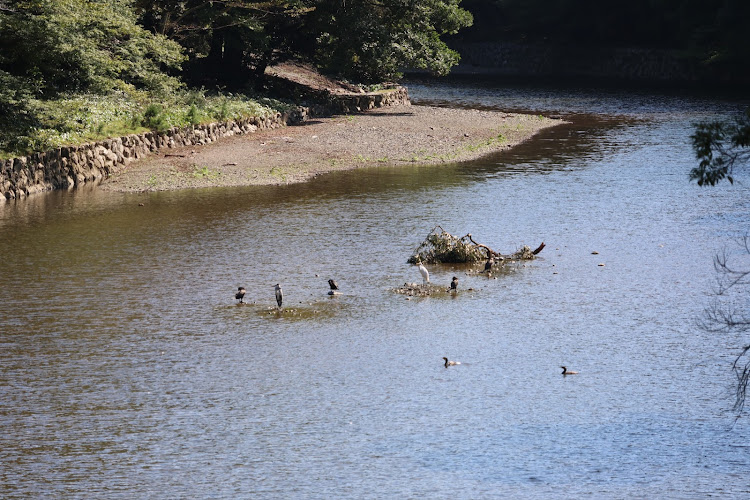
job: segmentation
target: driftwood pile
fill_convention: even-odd
[[[420,262],[428,264],[445,263],[473,263],[488,260],[491,256],[495,261],[495,265],[500,265],[501,263],[522,260],[532,260],[546,245],[542,243],[533,251],[529,246],[524,246],[512,254],[502,254],[485,245],[474,241],[471,232],[460,238],[447,232],[440,226],[436,226],[427,236],[407,262],[413,264]]]

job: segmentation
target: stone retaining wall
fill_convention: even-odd
[[[97,183],[116,173],[131,162],[148,154],[162,149],[191,145],[201,145],[213,142],[223,137],[252,133],[260,130],[271,129],[304,122],[308,117],[357,112],[378,107],[410,104],[407,90],[403,86],[384,92],[330,97],[323,102],[310,106],[302,106],[290,112],[264,117],[250,117],[238,120],[180,128],[176,127],[162,132],[149,132],[104,140],[98,142],[60,148],[27,156],[0,161],[0,203],[55,189],[71,189],[89,183]]]

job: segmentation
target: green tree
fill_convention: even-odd
[[[292,56],[295,52],[294,45],[300,34],[305,16],[314,9],[314,0],[265,0],[261,1],[241,0],[137,0],[138,12],[144,25],[156,33],[177,41],[185,48],[189,59],[185,76],[195,84],[215,84],[223,86],[242,87],[250,81],[259,81],[268,65]]]
[[[185,47],[189,57],[188,78],[195,83],[228,85],[240,87],[249,80],[261,81],[266,66],[291,57],[300,57],[313,62],[326,70],[359,81],[379,81],[396,78],[401,67],[424,68],[443,75],[459,60],[458,54],[447,47],[441,38],[471,24],[472,15],[459,7],[459,0],[211,0],[162,0],[156,1],[138,0],[137,5],[144,25],[155,32],[177,41]]]
[[[447,74],[452,66],[458,63],[459,57],[458,53],[448,48],[442,38],[472,24],[473,18],[469,12],[459,7],[460,0],[320,0],[307,25],[308,33],[315,42],[308,45],[316,50],[311,56],[321,67],[330,72],[361,81],[380,81],[398,78],[400,69],[407,68],[425,69],[439,75]]]
[[[152,93],[168,93],[181,85],[179,78],[167,74],[165,70],[177,70],[183,59],[181,46],[161,36],[153,34],[139,26],[130,0],[5,0],[0,3],[0,135],[0,149],[28,149],[27,136],[35,130],[49,127],[49,110],[44,101],[77,94],[108,94],[114,91],[132,92],[142,90]]]
[[[25,88],[31,88],[45,96],[52,96],[59,92],[86,92],[105,93],[114,90],[145,89],[151,91],[172,91],[179,85],[179,80],[166,74],[165,69],[178,68],[183,59],[182,51],[179,45],[159,35],[152,34],[138,25],[130,0],[7,0],[0,11],[0,69],[13,77]]]

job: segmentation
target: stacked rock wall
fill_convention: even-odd
[[[333,114],[357,112],[378,107],[410,104],[407,89],[401,87],[386,92],[339,96],[310,107],[299,107],[290,112],[263,117],[250,117],[238,120],[180,128],[176,127],[162,132],[148,132],[74,146],[64,147],[23,157],[0,161],[0,202],[22,198],[32,194],[57,189],[70,189],[90,183],[97,183],[116,173],[131,162],[148,154],[162,149],[191,145],[201,145],[213,142],[223,137],[252,133],[258,130],[271,129],[301,123],[311,116],[325,116]]]

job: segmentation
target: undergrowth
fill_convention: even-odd
[[[31,119],[27,123],[0,129],[0,158],[9,158],[66,146],[79,144],[153,130],[162,131],[176,126],[181,127],[255,116],[264,116],[289,109],[290,105],[280,101],[263,97],[229,93],[211,94],[204,90],[187,90],[165,97],[157,97],[141,92],[114,92],[108,95],[82,94],[67,95],[51,100],[31,99],[27,107]]]

